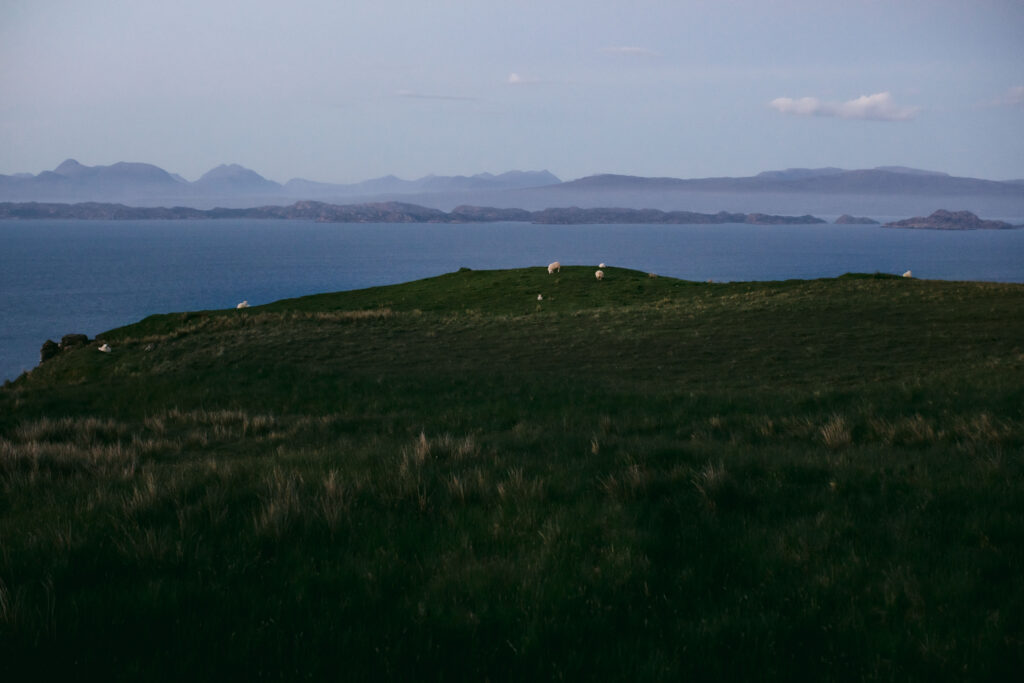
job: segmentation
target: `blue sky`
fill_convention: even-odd
[[[0,173],[40,172],[71,156],[88,165],[145,160],[192,180],[219,163],[240,163],[280,182],[295,177],[346,183],[391,173],[401,177],[548,169],[565,180],[601,172],[683,177],[746,175],[773,168],[830,166],[858,168],[897,164],[993,179],[1024,178],[1024,3],[1020,0],[698,0],[652,1],[414,0],[275,1],[0,0]]]

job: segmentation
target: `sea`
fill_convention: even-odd
[[[852,272],[901,274],[908,269],[918,278],[1024,283],[1024,230],[980,231],[909,230],[857,225],[538,225],[522,223],[443,224],[337,224],[276,220],[122,221],[36,220],[0,222],[0,381],[12,379],[37,365],[42,342],[71,333],[97,334],[156,313],[232,308],[245,299],[253,306],[285,298],[405,282],[459,270],[543,267],[556,259],[566,266],[607,264],[696,281],[755,281],[833,277]]]

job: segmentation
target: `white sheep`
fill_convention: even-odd
[[[537,295],[537,300],[540,301],[544,300],[543,299],[542,293]]]
[[[595,276],[598,281],[603,280],[604,276],[605,275],[603,270],[598,270],[595,272]]]
[[[912,277],[912,273],[911,270],[907,270],[907,271],[903,273],[902,277],[906,278],[910,278]]]
[[[111,347],[107,344],[105,343],[98,347],[99,352],[109,353],[112,351]]]
[[[249,307],[249,304],[247,300],[244,300],[236,305],[236,309],[244,309]]]
[[[560,272],[560,268],[561,266],[560,262],[556,261],[548,265],[548,274],[552,274],[556,272]]]
[[[598,267],[602,269],[606,267],[605,263],[601,262]]]

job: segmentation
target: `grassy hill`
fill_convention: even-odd
[[[609,267],[599,283],[590,268],[568,267],[550,277],[544,269],[453,273],[403,285],[299,298],[248,309],[160,315],[99,335],[114,351],[99,354],[97,344],[64,353],[0,390],[0,672],[39,679],[107,675],[110,680],[491,679],[1009,680],[1024,664],[1024,286],[850,275],[828,280],[720,284],[687,282]]]

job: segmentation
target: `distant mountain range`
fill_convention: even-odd
[[[292,179],[283,185],[267,179],[258,173],[236,164],[220,165],[193,182],[151,164],[121,162],[106,166],[86,166],[73,159],[68,159],[53,170],[34,175],[26,173],[0,176],[0,201],[83,202],[123,202],[140,206],[173,205],[200,207],[221,204],[228,207],[248,207],[290,199],[345,199],[383,195],[413,195],[460,192],[466,193],[521,189],[561,183],[557,177],[546,171],[512,171],[498,175],[483,173],[471,176],[427,176],[413,181],[390,176],[349,184],[322,183],[303,179]]]
[[[900,167],[881,167],[873,169],[848,171],[834,168],[812,169],[793,169],[763,172],[755,176],[690,179],[654,178],[606,174],[592,176],[560,184],[554,189],[561,190],[584,188],[588,189],[677,191],[694,190],[732,193],[745,192],[872,194],[907,194],[966,195],[979,194],[999,196],[1021,195],[1021,187],[1015,183],[956,177],[947,174]]]
[[[850,170],[832,167],[766,171],[753,176],[686,179],[603,174],[563,182],[548,171],[512,171],[496,175],[488,173],[466,176],[429,176],[409,181],[391,175],[346,185],[294,178],[283,184],[271,181],[254,171],[235,164],[218,166],[192,182],[151,164],[119,162],[108,166],[86,166],[70,158],[52,171],[0,175],[0,202],[93,202],[122,203],[141,207],[246,208],[311,200],[333,203],[413,202],[447,212],[459,205],[514,207],[534,211],[554,206],[648,208],[669,211],[804,213],[903,216],[933,211],[939,198],[959,209],[1014,219],[1024,217],[1024,181],[997,181],[951,176],[945,173],[895,166]]]

